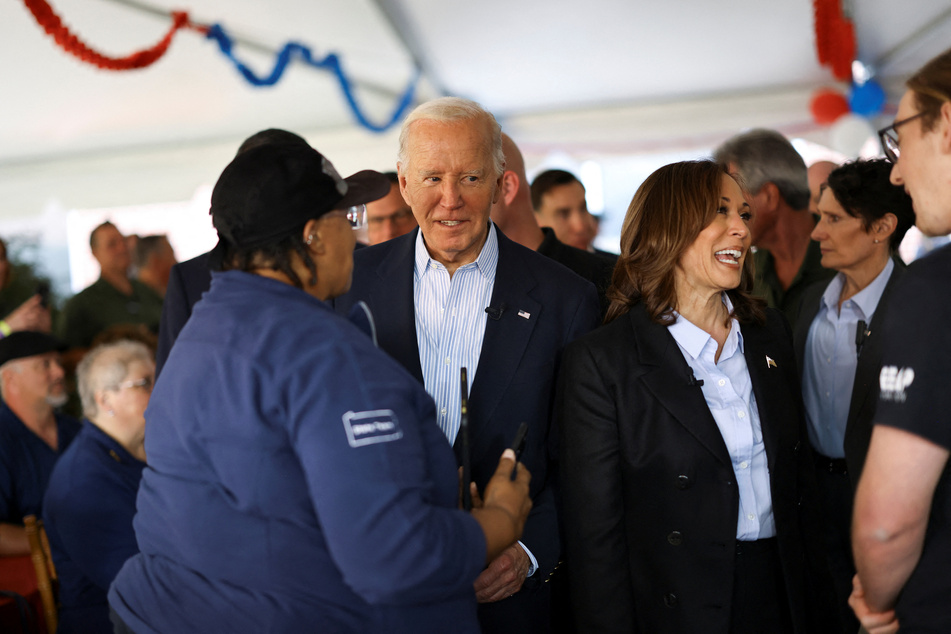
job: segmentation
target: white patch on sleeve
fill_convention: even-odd
[[[915,377],[914,368],[908,367],[899,368],[895,366],[883,366],[880,372],[880,398],[885,401],[889,401],[901,403],[905,402],[907,397],[906,390],[912,383]]]
[[[395,441],[402,438],[403,434],[394,410],[385,410],[356,412],[350,411],[344,414],[342,418],[347,436],[349,445],[354,448],[372,444]]]

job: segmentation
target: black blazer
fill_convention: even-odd
[[[904,273],[906,265],[895,257],[895,267],[886,285],[872,319],[868,326],[869,335],[863,345],[861,353],[858,358],[844,440],[844,448],[848,471],[853,488],[857,485],[869,446],[874,414],[878,399],[879,381],[883,348],[882,326],[891,292]],[[828,280],[811,285],[804,293],[794,329],[794,342],[797,361],[801,374],[804,367],[805,351],[809,330],[819,310],[821,297],[832,280]]]
[[[599,324],[599,306],[594,286],[555,262],[513,242],[497,230],[499,255],[491,307],[506,306],[498,320],[487,318],[479,364],[469,396],[472,477],[481,491],[495,470],[502,451],[509,446],[522,420],[530,424],[522,460],[532,473],[531,490],[534,505],[521,539],[537,558],[540,569],[532,579],[545,581],[559,560],[560,544],[553,496],[548,475],[553,439],[550,433],[555,384],[563,347]],[[416,231],[355,253],[352,290],[334,301],[335,308],[346,315],[357,300],[366,301],[375,317],[378,344],[422,383],[423,379],[416,334],[413,285]],[[460,456],[459,441],[454,448]]]
[[[569,346],[563,364],[560,395],[561,467],[566,547],[576,621],[580,632],[651,633],[729,632],[739,498],[731,458],[699,386],[690,382],[692,372],[667,328],[651,321],[640,303],[631,311]],[[796,633],[825,631],[819,615],[824,613],[810,586],[829,587],[824,564],[810,546],[819,519],[813,505],[815,484],[805,431],[798,378],[788,323],[777,310],[769,309],[766,326],[742,326],[744,349],[761,422],[768,461],[772,502],[783,575]]]

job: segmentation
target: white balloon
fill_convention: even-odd
[[[830,137],[832,148],[841,153],[853,158],[857,157],[861,149],[870,138],[874,138],[875,132],[869,122],[865,117],[850,113],[838,118],[830,129]]]

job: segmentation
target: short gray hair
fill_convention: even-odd
[[[479,104],[473,101],[457,97],[443,97],[423,103],[413,110],[404,120],[402,124],[399,139],[398,162],[404,166],[408,164],[407,149],[410,126],[416,121],[427,120],[447,123],[457,121],[476,120],[483,121],[491,133],[490,150],[497,178],[503,173],[505,164],[501,133],[501,127],[492,113],[485,109]]]
[[[714,159],[723,166],[734,164],[744,184],[750,193],[755,195],[768,182],[774,183],[787,204],[794,209],[799,210],[809,207],[810,193],[805,162],[789,141],[781,134],[773,130],[763,129],[754,129],[727,139],[714,153]]]
[[[130,365],[136,361],[153,362],[152,354],[143,343],[124,339],[95,347],[87,353],[77,367],[77,382],[84,415],[89,419],[99,414],[95,399],[95,393],[108,389],[115,389],[127,376]]]

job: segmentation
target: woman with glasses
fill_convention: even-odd
[[[141,482],[135,528],[141,553],[126,562],[108,594],[117,632],[478,632],[473,583],[484,566],[518,538],[530,507],[527,470],[521,468],[513,481],[514,453],[504,459],[483,497],[484,505],[471,514],[460,510],[455,458],[435,420],[435,406],[421,384],[325,302],[349,290],[353,265],[354,231],[365,223],[365,203],[386,195],[390,183],[377,172],[364,171],[342,180],[328,160],[306,144],[272,143],[238,154],[221,175],[212,194],[211,213],[221,241],[212,254],[213,280],[173,345],[149,408],[146,444],[150,460]]]
[[[889,302],[900,310],[889,310],[881,333],[885,341],[879,380],[880,394],[868,453],[856,494],[852,536],[857,574],[850,602],[861,622],[873,634],[900,632],[950,632],[951,628],[951,472],[947,459],[951,450],[951,260],[951,246],[946,246],[911,264]],[[899,103],[895,122],[880,133],[887,158],[892,162],[891,183],[903,187],[913,200],[917,227],[927,236],[951,234],[951,49],[928,62],[907,81],[907,89]]]
[[[60,619],[58,633],[112,632],[106,594],[111,583],[126,560],[138,552],[133,526],[137,491],[146,459],[144,448],[145,412],[152,391],[154,365],[150,351],[141,343],[123,340],[94,348],[86,354],[77,369],[77,383],[86,420],[80,432],[56,464],[44,500],[44,519],[54,563],[59,579]]]
[[[885,159],[847,163],[831,172],[817,202],[819,218],[811,236],[819,245],[822,266],[839,272],[831,281],[816,284],[805,291],[794,331],[797,358],[801,369],[808,434],[813,453],[817,483],[824,506],[826,551],[836,588],[836,601],[843,632],[855,633],[859,626],[847,602],[855,572],[849,538],[853,495],[867,450],[877,398],[883,339],[880,333],[890,296],[906,266],[896,255],[899,244],[915,218],[910,199],[901,188],[889,183],[890,164]]]

